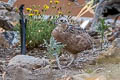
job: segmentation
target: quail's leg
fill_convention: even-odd
[[[62,69],[60,63],[58,55],[57,54],[55,55],[57,64],[59,69],[61,70]]]
[[[73,63],[77,56],[77,54],[72,54],[71,56],[71,60],[69,64],[66,66],[68,67]]]

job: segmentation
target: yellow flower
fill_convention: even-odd
[[[30,13],[32,14],[28,14],[28,16],[34,16],[34,14]]]
[[[38,10],[34,10],[35,13],[38,13],[40,11]]]
[[[54,3],[57,4],[61,2],[59,0],[55,0]]]
[[[50,4],[54,3],[52,2],[54,1],[50,0]]]
[[[63,14],[62,11],[58,11],[58,14],[61,15]]]
[[[40,16],[42,14],[38,13],[37,16]]]
[[[28,12],[32,10],[31,8],[26,8],[26,9]]]
[[[50,7],[46,4],[42,7],[46,10],[50,9],[48,8]]]

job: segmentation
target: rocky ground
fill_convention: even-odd
[[[103,50],[101,50],[100,43],[100,35],[96,36],[99,38],[95,39],[95,45],[96,45],[93,49],[84,51],[78,54],[77,58],[73,64],[71,66],[67,67],[65,66],[69,63],[70,59],[70,56],[68,52],[64,52],[60,57],[60,62],[62,69],[60,70],[57,66],[56,60],[55,59],[51,59],[46,56],[47,52],[45,49],[39,48],[35,48],[26,52],[27,55],[21,55],[20,52],[20,46],[16,45],[17,46],[10,46],[8,43],[10,42],[5,41],[5,37],[2,36],[5,34],[1,33],[0,34],[0,45],[1,43],[0,50],[0,80],[119,80],[120,78],[120,47],[119,28],[120,30],[119,25],[117,25],[118,27],[113,30],[110,29],[113,34],[109,37],[107,39],[109,40],[108,43],[103,45]],[[7,39],[11,39],[12,37],[13,36],[18,34],[16,33],[12,34],[8,34],[11,32],[7,32],[5,33],[11,37]],[[18,38],[15,38],[15,40],[13,40],[12,44],[16,43],[16,39]],[[106,30],[105,36],[109,35]],[[12,20],[7,18],[9,22],[9,20]]]
[[[105,48],[107,49],[102,51],[98,50],[89,50],[79,53],[77,58],[75,62],[71,66],[67,67],[65,67],[69,61],[69,55],[67,54],[63,54],[60,58],[60,62],[61,66],[63,66],[62,70],[59,70],[57,66],[56,62],[54,59],[52,60],[46,57],[46,51],[44,50],[36,49],[30,50],[32,51],[27,52],[27,55],[20,55],[20,48],[15,48],[9,49],[1,48],[0,51],[1,52],[0,57],[0,80],[119,80],[120,70],[120,62],[119,64],[120,57],[119,59],[120,51],[120,39],[116,39],[109,48]]]
[[[73,64],[71,66],[67,67],[66,66],[70,61],[70,56],[68,52],[63,52],[65,53],[60,56],[60,63],[62,67],[61,71],[57,66],[56,60],[55,59],[51,59],[46,56],[47,51],[45,49],[39,48],[35,48],[26,52],[27,55],[20,55],[20,46],[14,46],[12,47],[8,46],[6,41],[3,45],[7,44],[3,47],[1,44],[0,51],[0,80],[119,80],[120,70],[120,62],[119,64],[120,58],[120,42],[119,36],[115,40],[115,37],[111,36],[110,38],[109,36],[110,42],[109,40],[108,44],[104,44],[103,48],[104,48],[101,52],[100,42],[100,38],[96,39],[95,40],[95,45],[96,45],[94,49],[84,51],[78,54],[77,58]],[[4,39],[2,40],[3,37],[1,35],[1,38],[0,38],[2,41],[0,44],[3,43]],[[117,28],[116,30],[113,30],[113,32],[117,32]],[[13,41],[15,41],[14,39]]]

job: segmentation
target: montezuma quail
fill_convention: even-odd
[[[71,25],[69,25],[67,20],[64,16],[64,18],[62,17],[58,19],[58,23],[60,24],[57,24],[57,26],[52,32],[53,37],[59,42],[63,43],[64,45],[65,43],[65,47],[64,49],[71,53],[73,57],[72,57],[71,61],[68,65],[68,66],[71,65],[71,64],[77,56],[78,53],[85,50],[92,48],[92,42],[93,44],[92,39],[86,31],[81,28],[77,26]]]

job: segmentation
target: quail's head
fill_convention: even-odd
[[[61,17],[59,17],[56,21],[57,26],[56,29],[58,29],[60,31],[65,31],[68,27],[69,24],[68,21],[67,17],[63,16]]]
[[[66,18],[68,17],[63,16],[59,17],[56,21],[56,24],[68,24],[68,19]]]

